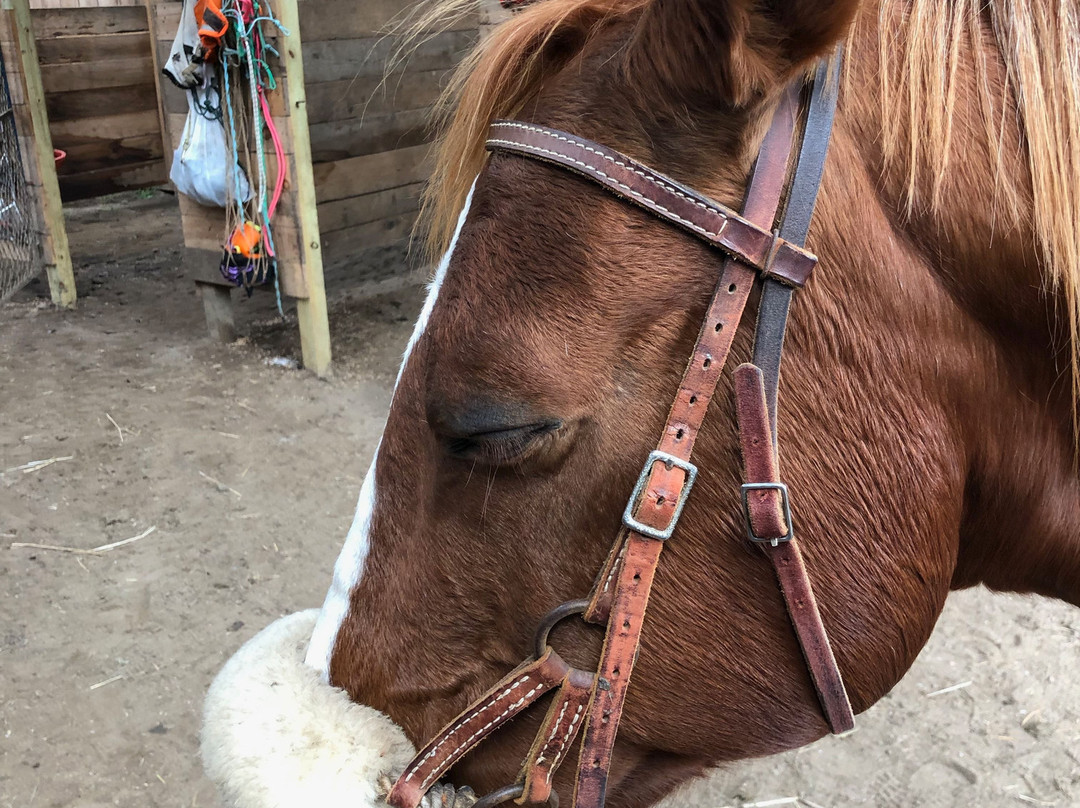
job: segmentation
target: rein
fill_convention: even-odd
[[[800,147],[789,175],[803,83],[787,88],[759,151],[741,215],[615,151],[559,130],[515,121],[493,122],[487,149],[545,162],[571,170],[725,253],[720,277],[656,449],[649,454],[623,514],[622,527],[588,599],[561,604],[544,618],[537,632],[534,655],[461,713],[418,753],[388,793],[387,802],[396,808],[416,808],[430,787],[476,745],[551,690],[556,691],[516,783],[481,798],[475,808],[485,808],[512,800],[519,804],[559,803],[551,781],[579,733],[583,732],[572,808],[603,808],[612,753],[654,577],[664,543],[673,533],[699,471],[690,456],[756,278],[762,279],[752,362],[734,369],[736,408],[744,470],[741,499],[748,539],[759,545],[772,565],[825,718],[834,734],[853,729],[854,717],[814,596],[794,533],[789,490],[780,478],[776,438],[776,403],[782,350],[791,295],[808,280],[818,260],[803,248],[820,185],[837,99],[840,57],[820,65],[812,83]],[[607,629],[597,673],[571,668],[546,642],[552,626],[573,614]]]

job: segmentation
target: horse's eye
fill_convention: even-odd
[[[494,465],[511,463],[521,459],[542,442],[543,438],[554,433],[562,426],[562,422],[557,420],[548,420],[539,422],[517,425],[463,435],[443,435],[442,439],[448,453],[454,458],[477,461]]]

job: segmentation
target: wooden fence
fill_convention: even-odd
[[[31,13],[53,145],[68,154],[58,173],[63,200],[79,199],[130,189],[161,185],[168,180],[146,6],[77,7],[33,9]]]
[[[403,240],[411,233],[418,212],[420,192],[429,173],[427,124],[430,111],[455,66],[493,20],[476,13],[462,16],[450,29],[420,43],[400,66],[387,73],[387,66],[402,41],[394,29],[414,3],[410,0],[274,0],[273,7],[288,33],[270,35],[280,57],[268,60],[280,83],[267,99],[282,142],[288,177],[275,221],[274,232],[281,292],[297,300],[305,365],[320,374],[328,370],[330,357],[323,266],[347,266],[362,250]],[[188,110],[186,94],[160,75],[180,21],[182,0],[29,0],[43,99],[54,146],[69,154],[58,175],[64,200],[167,183],[168,165],[180,138]],[[210,285],[223,283],[216,270],[227,234],[224,210],[200,206],[181,194],[179,200],[189,272],[202,287],[209,312],[227,312],[228,289],[206,293]],[[267,142],[270,173],[278,171]],[[62,218],[53,217],[54,228],[62,228]]]

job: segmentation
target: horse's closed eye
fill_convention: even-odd
[[[443,440],[447,453],[457,459],[472,460],[493,465],[498,465],[515,462],[521,459],[542,442],[543,438],[556,432],[563,425],[557,419],[527,424],[517,425],[465,435],[444,436]]]

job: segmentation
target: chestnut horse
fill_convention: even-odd
[[[831,149],[808,245],[821,264],[793,307],[779,406],[779,442],[807,567],[855,711],[863,711],[893,688],[925,644],[950,589],[977,585],[1080,601],[1080,488],[1075,467],[1074,392],[1080,253],[1080,20],[1071,0],[545,0],[499,28],[462,70],[458,104],[441,147],[430,207],[433,241],[447,248],[403,363],[383,437],[309,650],[308,661],[352,697],[388,713],[418,745],[530,653],[533,627],[557,603],[586,596],[618,530],[629,491],[657,437],[717,279],[720,254],[566,171],[510,155],[483,156],[490,121],[510,116],[574,133],[622,151],[736,209],[782,88],[847,39],[846,65]],[[694,454],[701,472],[677,531],[662,556],[617,742],[607,801],[611,808],[649,806],[682,781],[719,762],[774,753],[812,742],[828,731],[766,559],[745,540],[738,494],[739,465],[730,376],[722,381]],[[539,713],[518,719],[456,767],[452,779],[486,790],[512,782],[538,723]],[[572,665],[594,667],[603,633],[579,622],[560,624],[552,643]],[[750,356],[746,323],[735,339],[729,368]],[[570,793],[566,768],[555,788]]]

